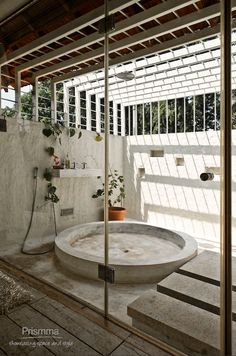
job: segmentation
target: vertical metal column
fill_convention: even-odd
[[[1,96],[2,98],[1,92],[2,88],[2,84],[1,83],[2,83],[1,76],[1,65],[0,67],[0,116],[2,112],[2,100]]]
[[[21,118],[21,107],[22,109],[21,100],[21,72],[17,71],[15,77],[16,86],[15,90],[16,104],[16,116],[18,122]]]
[[[39,95],[38,91],[39,87],[38,89],[38,79],[37,76],[34,80],[34,87],[33,104],[33,120],[35,121],[39,121],[39,117],[38,104],[38,93]]]
[[[216,116],[217,118],[216,105],[216,92],[214,92],[214,128],[215,132],[217,129],[217,125],[216,122],[217,124]]]
[[[66,83],[63,83],[63,109],[64,123],[66,127],[68,127],[70,126],[69,117],[69,89],[66,85]]]
[[[153,127],[152,122],[152,115],[153,117],[152,112],[152,102],[149,102],[150,108],[150,116],[149,114],[150,122],[150,130],[149,134],[152,134],[152,125]]]
[[[203,95],[203,131],[206,131],[206,117],[205,112],[206,104],[205,106],[206,101],[204,100],[206,100],[205,96],[205,92]]]
[[[81,118],[80,111],[81,113],[80,106],[80,93],[77,86],[75,86],[75,104],[76,120],[76,129],[81,123]]]
[[[169,132],[169,119],[168,121],[169,114],[168,101],[166,98],[166,132],[164,132],[168,134]]]
[[[96,105],[96,132],[99,132],[100,134],[101,130],[101,118],[100,103],[100,97],[97,96],[99,95],[95,95]]]
[[[105,130],[104,157],[105,161],[104,170],[104,262],[105,266],[109,266],[109,233],[108,210],[108,201],[109,197],[108,193],[108,189],[109,177],[108,179],[109,171],[109,91],[108,93],[109,87],[109,47],[108,24],[107,20],[109,15],[108,4],[108,0],[105,0],[104,5],[105,24],[104,45],[104,78],[105,82],[104,93],[104,118]],[[104,283],[104,313],[106,318],[108,317],[109,307],[108,303],[109,301],[109,290],[108,283],[106,280]]]
[[[186,131],[186,97],[184,97],[184,134]]]
[[[231,186],[231,106],[231,96],[232,95],[231,88],[231,0],[222,0],[221,3],[221,285],[221,356],[232,355],[232,240],[231,221],[232,217],[231,206],[231,195],[232,191]]]
[[[56,123],[56,85],[51,79],[51,86],[50,84],[51,92],[51,116],[52,122]]]
[[[175,133],[177,133],[177,100],[175,97]]]

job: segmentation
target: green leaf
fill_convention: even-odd
[[[54,147],[50,146],[51,147],[48,147],[44,150],[51,156],[55,155],[54,154]]]
[[[52,131],[50,128],[44,128],[42,131],[43,135],[47,137],[51,136],[53,132]]]
[[[55,193],[57,188],[54,186],[50,186],[48,189],[49,194],[54,194]]]
[[[69,136],[72,137],[74,136],[76,132],[74,128],[70,128],[69,131]]]
[[[43,175],[44,179],[46,179],[49,183],[52,179],[52,173],[47,169],[45,169],[45,171]]]

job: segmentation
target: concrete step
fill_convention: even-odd
[[[177,273],[183,274],[203,281],[220,286],[220,254],[215,252],[209,251],[204,251],[190,261],[186,263],[178,269]],[[236,259],[234,256],[232,259],[232,290],[236,292]]]
[[[202,281],[188,276],[177,273],[173,273],[162,281],[158,283],[157,287],[157,291],[187,303],[191,304],[208,311],[220,315],[220,287],[213,284]],[[232,298],[233,320],[236,321],[236,292],[232,292]]]
[[[206,310],[153,290],[145,292],[145,293],[128,306],[128,314],[132,319],[133,326],[152,336],[157,338],[175,347],[188,355],[193,356],[205,355],[210,356],[216,356],[220,354],[220,316]],[[236,336],[236,323],[233,321],[233,332]],[[233,349],[236,350],[236,337],[233,340]]]

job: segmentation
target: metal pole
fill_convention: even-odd
[[[34,119],[35,121],[39,121],[39,112],[38,108],[39,110],[38,104],[39,100],[38,99],[39,92],[38,83],[38,79],[36,76],[34,84],[34,100],[33,98],[34,104]]]
[[[232,96],[231,87],[231,0],[222,0],[221,3],[221,282],[220,286],[221,294],[221,356],[232,355],[232,240],[231,222],[232,217],[231,206],[231,129],[231,94]]]
[[[104,96],[104,110],[105,132],[105,149],[104,156],[105,161],[104,172],[104,262],[105,266],[109,266],[109,234],[108,211],[108,198],[109,200],[108,191],[108,187],[109,181],[108,177],[109,171],[109,91],[108,93],[109,85],[109,40],[107,24],[107,19],[109,14],[108,7],[108,0],[105,0],[104,4],[105,26],[104,49],[104,76],[105,84],[104,91],[105,89]],[[106,319],[108,316],[109,308],[108,306],[109,298],[108,291],[109,293],[108,287],[108,283],[106,280],[104,283],[104,312]]]
[[[0,116],[2,112],[2,97],[1,93],[2,87],[2,83],[1,76],[2,78],[1,73],[1,65],[0,68]]]
[[[51,86],[50,84],[51,92],[51,118],[53,123],[57,122],[56,121],[56,85],[51,79]]]
[[[15,87],[16,105],[17,121],[20,121],[21,117],[21,107],[22,109],[21,100],[21,72],[19,72],[17,71],[15,75],[16,89]]]

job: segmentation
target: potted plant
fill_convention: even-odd
[[[110,173],[108,176],[109,180],[108,185],[108,192],[109,200],[108,198],[109,212],[108,210],[109,216],[109,220],[124,220],[124,216],[127,211],[123,206],[122,208],[123,200],[126,196],[125,193],[125,189],[124,178],[121,174],[120,176],[117,170],[112,171],[110,168]],[[96,193],[94,194],[93,194],[92,198],[98,198],[104,196],[104,183],[102,183],[102,188],[98,189]],[[116,204],[120,204],[122,206],[116,206]],[[98,177],[99,180],[102,177]]]

